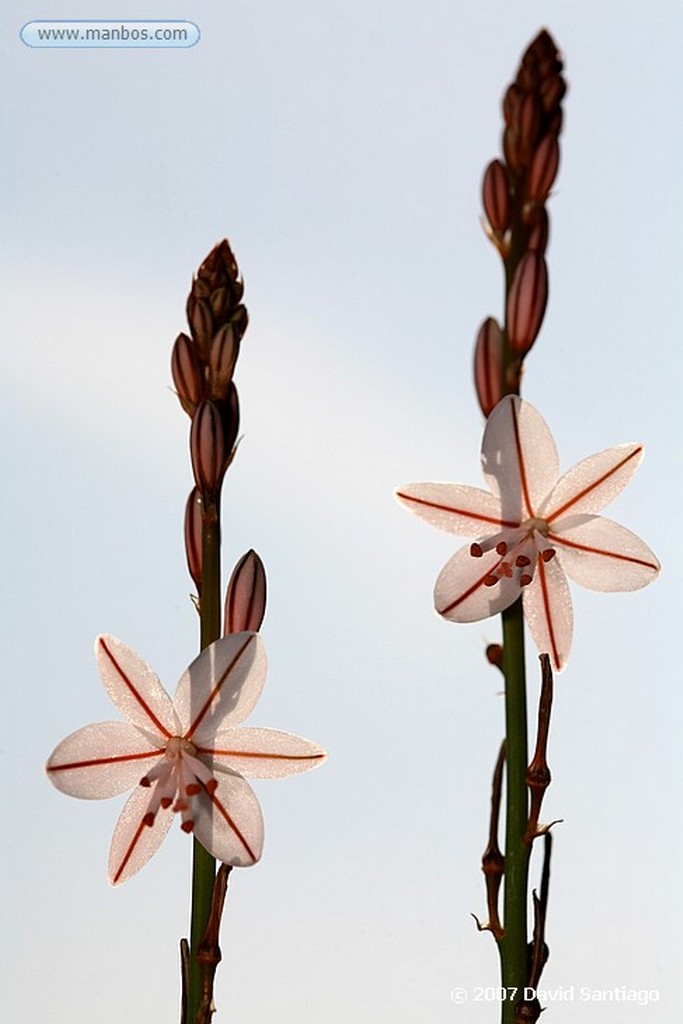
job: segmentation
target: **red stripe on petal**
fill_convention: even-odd
[[[247,648],[255,639],[255,634],[250,634],[244,643],[217,681],[209,696],[185,735],[185,739],[190,739],[193,734],[210,708],[213,702],[218,695],[227,678],[244,653]]]
[[[645,560],[615,552],[567,540],[566,538],[548,532],[548,539],[560,547],[565,546],[571,548],[638,565],[651,569],[656,572],[659,572],[659,565]]]
[[[141,707],[148,716],[150,720],[163,736],[170,739],[172,735],[159,720],[147,703],[137,690],[134,685],[115,658],[105,642],[104,638],[100,637],[98,642],[125,685]]]
[[[519,430],[519,426],[515,402],[511,400],[510,407],[512,416],[514,436],[518,462],[520,481],[522,487],[523,497],[527,512],[527,517],[532,517],[534,512],[530,497],[526,469]]]
[[[145,828],[150,827],[146,822],[146,814],[141,821],[127,849],[123,859],[112,879],[113,884],[117,884],[127,865],[133,853],[142,833]]]
[[[228,825],[237,837],[251,859],[255,864],[258,858],[252,850],[247,841],[224,806],[216,797],[214,793],[206,789],[207,795],[218,812]]]
[[[405,501],[442,511],[452,513],[501,527],[507,527],[514,528],[519,526],[519,521],[505,520],[499,518],[488,516],[465,509],[461,509],[422,499],[416,498],[397,490],[395,495]]]
[[[273,760],[298,761],[316,760],[325,758],[327,754],[293,755],[235,750],[226,750],[211,748],[196,747],[197,753],[224,756],[232,756],[238,758],[249,758]]]
[[[160,757],[163,752],[159,750],[152,750],[154,751],[130,754],[126,754],[80,761],[48,766],[47,772],[55,772],[81,768],[91,767],[100,765],[134,761],[152,757]]]
[[[537,562],[537,577],[541,590],[544,610],[552,651],[552,657],[555,668],[560,672],[561,666],[561,662],[554,630],[546,570],[544,561],[540,558]]]
[[[640,455],[643,449],[640,446],[623,458],[619,463],[588,486],[584,488],[571,499],[547,517],[546,521],[550,523],[560,517],[569,509],[587,494],[598,487],[616,473],[633,458]]]
[[[498,577],[493,575],[500,564],[500,560],[493,568],[482,575],[479,579],[454,601],[442,609],[436,608],[438,614],[445,616],[452,611],[466,600],[478,589],[482,586],[488,586],[498,584]],[[489,585],[486,581],[490,579],[494,580]]]

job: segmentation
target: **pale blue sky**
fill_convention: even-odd
[[[680,209],[680,8],[677,3],[405,2],[256,2],[44,3],[38,9],[10,0],[3,9],[3,381],[5,604],[3,903],[4,1018],[11,1024],[177,1020],[177,943],[187,926],[189,845],[177,827],[143,873],[115,891],[106,884],[107,850],[120,802],[80,803],[51,789],[41,767],[56,742],[82,724],[114,716],[98,680],[91,644],[100,630],[115,633],[151,660],[170,689],[197,648],[182,543],[182,513],[190,481],[186,419],[169,390],[171,343],[183,326],[189,277],[216,240],[229,236],[244,274],[251,321],[237,368],[244,438],[224,491],[224,570],[253,545],[269,570],[270,601],[263,633],[270,665],[266,691],[252,721],[308,735],[329,749],[330,762],[317,773],[257,787],[267,821],[262,864],[233,876],[226,914],[216,1022],[299,1024],[487,1024],[498,1017],[491,1003],[452,1004],[450,990],[498,984],[495,944],[475,931],[469,914],[485,908],[479,860],[485,841],[490,774],[502,732],[501,684],[483,658],[484,643],[500,635],[497,621],[461,626],[440,622],[430,607],[433,581],[456,544],[393,505],[392,487],[419,478],[481,484],[478,456],[482,424],[470,381],[472,340],[483,317],[501,314],[501,274],[479,225],[481,172],[500,144],[499,100],[529,39],[545,24],[563,49],[569,83],[561,171],[551,203],[550,304],[543,331],[528,361],[524,389],[555,432],[563,467],[612,444],[640,439],[647,456],[633,483],[608,513],[644,537],[664,563],[662,579],[640,593],[611,596],[575,590],[574,655],[557,684],[545,815],[566,820],[556,831],[545,985],[660,990],[658,1007],[561,1002],[546,1014],[554,1024],[674,1021],[681,909],[672,886],[672,857],[680,846],[679,585],[683,554],[675,509],[681,488]],[[29,50],[17,38],[28,18],[140,17],[191,18],[203,33],[193,50]]]

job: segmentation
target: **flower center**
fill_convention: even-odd
[[[141,786],[153,789],[143,821],[148,826],[153,826],[159,808],[167,809],[172,806],[173,811],[182,815],[181,828],[188,833],[194,829],[193,799],[204,792],[211,794],[216,790],[218,784],[208,768],[197,755],[195,746],[181,735],[169,738],[164,751],[164,756],[140,781]]]
[[[546,520],[532,517],[523,522],[517,527],[500,532],[471,545],[469,554],[477,558],[494,549],[501,558],[484,578],[484,585],[491,587],[504,578],[515,579],[520,587],[527,586],[532,582],[539,555],[544,562],[550,561],[555,555],[555,550],[547,540],[549,526]]]

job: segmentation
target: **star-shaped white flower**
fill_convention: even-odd
[[[505,610],[522,592],[525,617],[539,651],[548,653],[558,671],[566,664],[572,640],[573,620],[571,599],[565,573],[583,586],[599,591],[630,591],[644,586],[654,580],[661,566],[652,552],[634,533],[596,514],[622,491],[641,461],[643,450],[639,443],[616,446],[585,459],[560,477],[556,445],[544,420],[534,407],[516,396],[507,396],[494,408],[486,424],[482,444],[482,468],[491,493],[470,486],[441,483],[416,483],[396,490],[397,500],[411,511],[441,529],[461,535],[478,537],[476,542],[459,550],[444,567],[436,582],[434,596],[437,613],[454,622],[476,621]]]
[[[77,798],[98,799],[117,795],[135,786],[116,824],[109,857],[109,881],[115,885],[136,873],[158,849],[170,826],[174,812],[180,813],[182,830],[193,833],[211,854],[228,865],[250,866],[260,859],[263,842],[263,822],[257,798],[243,777],[276,778],[308,770],[326,759],[323,750],[311,741],[273,729],[236,727],[250,714],[261,694],[267,670],[263,643],[255,632],[230,634],[205,649],[182,675],[172,701],[149,664],[120,640],[107,635],[97,637],[95,651],[104,687],[126,722],[116,721],[94,724],[78,730],[58,745],[45,766],[50,779],[58,789]]]

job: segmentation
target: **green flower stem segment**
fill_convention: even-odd
[[[202,996],[202,967],[196,956],[208,923],[211,909],[211,900],[216,871],[216,861],[194,837],[193,844],[193,865],[189,985],[188,1004],[189,1013],[188,1024],[196,1024]],[[200,618],[200,645],[202,650],[221,636],[220,566],[220,525],[217,500],[213,509],[205,508],[202,526],[202,576]]]
[[[507,792],[504,891],[504,934],[500,941],[502,985],[506,991],[517,990],[516,997],[502,1002],[502,1024],[515,1024],[515,1005],[528,983],[527,958],[527,935],[528,873],[530,846],[525,840],[528,818],[528,802],[526,778],[528,755],[525,665],[524,652],[524,624],[521,598],[502,613],[503,627],[503,667],[505,679],[506,739],[506,778]]]

